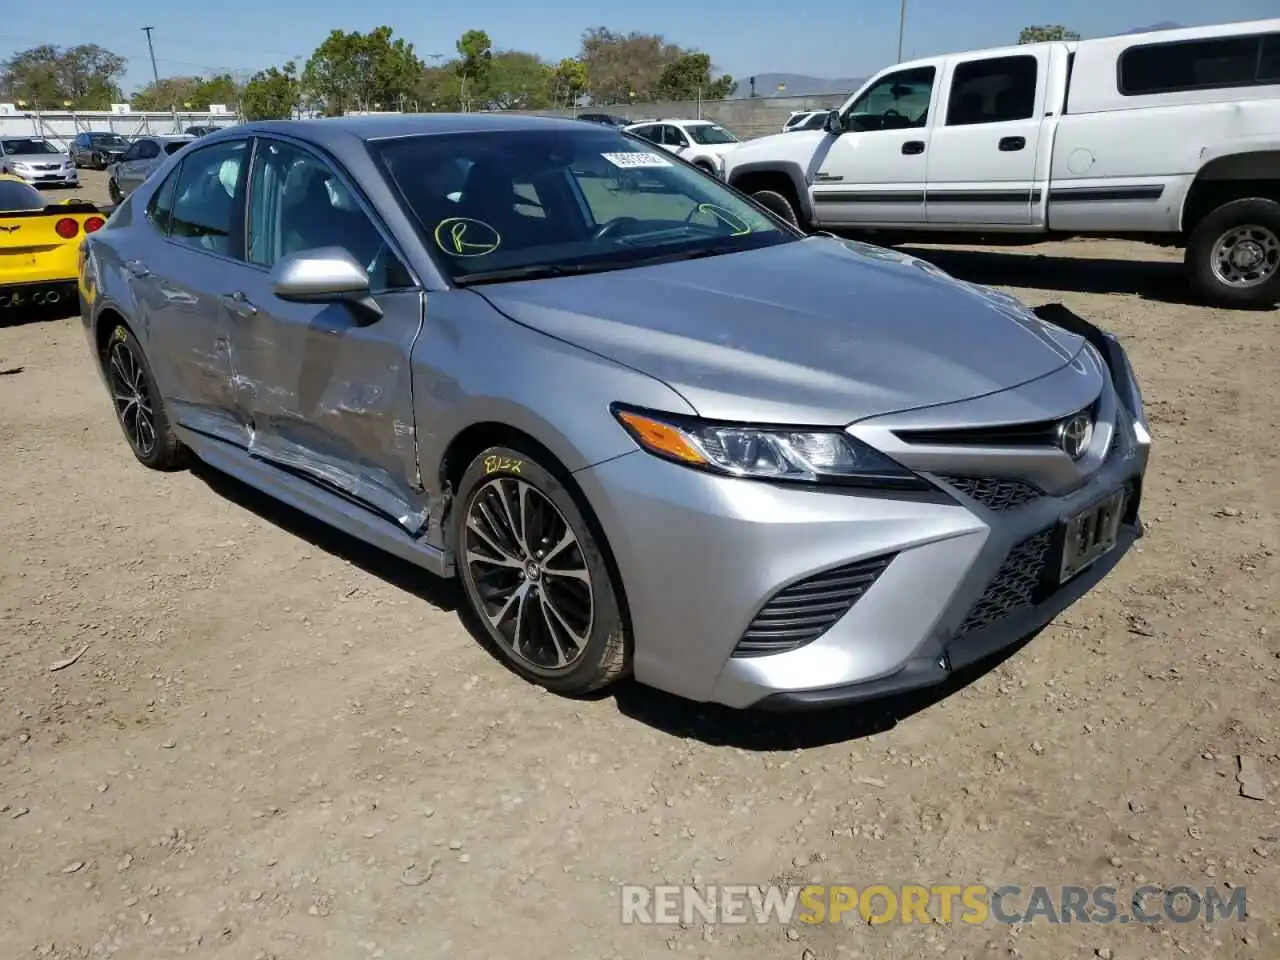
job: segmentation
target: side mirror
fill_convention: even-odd
[[[832,110],[827,115],[824,124],[824,130],[829,133],[834,134],[839,134],[845,131],[841,119],[840,114],[838,110]]]
[[[289,254],[281,258],[273,268],[271,276],[273,292],[280,299],[290,302],[318,304],[344,302],[352,306],[363,323],[371,323],[382,316],[382,311],[370,294],[370,280],[366,271],[347,250],[339,247],[325,247]]]

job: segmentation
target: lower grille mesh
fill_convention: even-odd
[[[986,627],[1011,614],[1035,604],[1051,547],[1053,532],[1050,528],[1024,539],[1013,548],[957,632],[957,637]]]
[[[733,657],[751,657],[777,654],[797,649],[817,639],[846,614],[886,569],[896,554],[891,554],[830,569],[785,587],[771,598],[752,621],[733,653]]]

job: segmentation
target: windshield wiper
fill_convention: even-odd
[[[596,264],[557,264],[553,263],[533,264],[503,269],[460,274],[452,279],[457,286],[464,286],[512,281],[538,279],[603,272],[625,268],[629,263],[611,263]]]

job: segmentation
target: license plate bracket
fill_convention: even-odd
[[[1059,585],[1072,579],[1115,548],[1127,500],[1126,492],[1123,488],[1109,494],[1063,520],[1060,525],[1058,535],[1059,544],[1057,573]]]

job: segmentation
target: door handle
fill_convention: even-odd
[[[922,154],[925,149],[925,142],[913,140],[904,142],[901,149],[902,153],[908,155]]]
[[[220,298],[221,303],[231,312],[242,317],[251,317],[257,314],[257,307],[249,301],[243,291],[236,291]]]
[[[1003,138],[999,142],[999,150],[1003,152],[1010,152],[1022,150],[1026,144],[1025,138],[1021,136],[1012,136]]]
[[[142,261],[137,259],[125,261],[124,265],[130,274],[136,278],[142,279],[152,276],[151,272]]]

